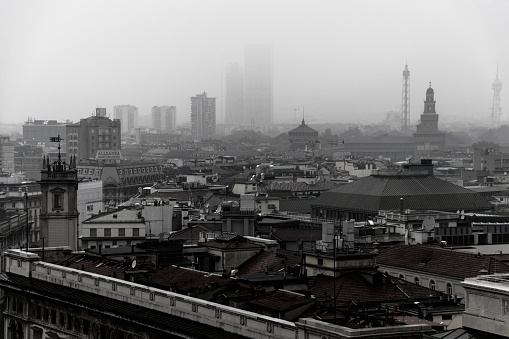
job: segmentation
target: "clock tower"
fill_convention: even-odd
[[[442,151],[445,143],[445,133],[438,130],[438,114],[436,113],[435,106],[436,102],[434,98],[434,91],[430,84],[430,85],[426,92],[426,99],[424,102],[424,110],[421,116],[420,122],[417,126],[417,129],[413,136],[414,142],[414,153],[415,159],[426,158],[432,157],[432,153],[436,153]]]
[[[52,142],[59,142],[58,150],[59,150],[57,161],[51,163],[49,158],[43,158],[43,168],[41,172],[41,179],[39,183],[41,187],[42,199],[42,208],[40,216],[41,235],[41,239],[46,247],[68,246],[73,250],[78,250],[78,217],[77,200],[78,180],[76,166],[76,158],[72,156],[69,164],[61,160],[60,147],[61,140],[59,136],[50,138]]]

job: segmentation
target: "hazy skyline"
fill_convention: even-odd
[[[421,2],[404,0],[376,1],[175,1],[72,1],[0,0],[0,123],[23,123],[29,116],[38,119],[77,120],[90,116],[97,107],[105,107],[109,116],[113,117],[113,106],[127,104],[138,106],[140,115],[149,115],[153,106],[172,105],[177,106],[177,124],[188,122],[190,117],[191,97],[204,92],[217,99],[217,122],[223,122],[222,71],[232,62],[243,63],[244,46],[251,44],[272,44],[274,59],[274,121],[295,123],[293,108],[305,108],[307,122],[381,122],[387,111],[401,107],[402,73],[406,62],[410,68],[411,122],[415,122],[422,112],[426,89],[431,80],[441,121],[489,119],[493,92],[491,88],[498,67],[503,86],[501,94],[502,122],[509,121],[509,1],[467,0],[448,1],[436,0]]]

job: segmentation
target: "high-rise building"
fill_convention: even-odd
[[[85,119],[81,119],[79,123],[67,125],[66,130],[67,156],[68,163],[71,156],[76,156],[77,159],[89,159],[94,158],[103,160],[120,159],[121,141],[121,121],[118,119],[110,120],[99,107],[96,111],[96,115]]]
[[[426,92],[426,99],[424,102],[424,111],[421,115],[420,123],[417,125],[417,129],[413,136],[415,149],[414,152],[415,157],[418,159],[424,156],[428,157],[434,152],[442,151],[445,143],[445,133],[438,130],[438,119],[439,117],[435,109],[434,91],[430,82],[430,86]]]
[[[205,92],[202,94],[198,94],[194,97],[191,97],[191,128],[194,137],[198,139],[205,139],[214,138],[216,131],[216,98],[208,98]]]
[[[152,109],[152,127],[157,131],[161,133],[169,133],[175,131],[176,127],[176,106],[154,106]]]
[[[114,107],[114,119],[118,119],[121,121],[122,129],[122,133],[129,133],[134,132],[134,128],[138,126],[138,107],[131,105],[118,105]]]
[[[245,101],[245,114],[244,123],[252,126],[259,125],[271,125],[273,122],[273,108],[274,104],[273,89],[273,60],[272,47],[269,45],[249,45],[245,47],[244,77]]]
[[[244,74],[242,69],[236,62],[227,67],[225,71],[225,119],[224,124],[232,126],[244,124]]]

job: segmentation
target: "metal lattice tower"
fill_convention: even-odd
[[[402,93],[401,116],[401,131],[405,134],[409,133],[410,121],[410,73],[407,63],[403,72],[402,87]]]
[[[493,92],[493,102],[491,112],[491,127],[494,128],[498,127],[500,123],[501,112],[501,108],[500,104],[501,100],[500,94],[502,87],[502,82],[499,80],[498,75],[498,65],[497,67],[497,71],[496,78],[492,86]]]

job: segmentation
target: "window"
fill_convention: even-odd
[[[93,211],[93,205],[88,205],[87,207],[87,211],[90,211],[88,212]]]
[[[87,335],[89,334],[90,322],[89,320],[83,319],[83,334]]]
[[[111,228],[105,228],[104,231],[104,236],[107,237],[111,237]]]
[[[97,237],[97,228],[91,228],[90,231],[90,237]]]
[[[133,228],[133,236],[139,236],[139,228]]]
[[[414,280],[414,282],[416,285],[420,285],[420,279],[417,277],[415,277]]]
[[[436,284],[434,280],[430,280],[429,287],[431,290],[436,290]]]
[[[443,314],[442,316],[442,320],[452,320],[452,314]]]
[[[452,295],[453,293],[453,287],[451,283],[447,283],[446,286],[446,292],[448,295]]]
[[[63,207],[63,199],[62,194],[58,193],[54,193],[53,196],[53,209],[62,209]]]
[[[121,237],[125,236],[125,228],[119,228],[118,232],[118,236],[123,236]]]
[[[323,265],[323,259],[322,258],[318,258],[318,265]]]

